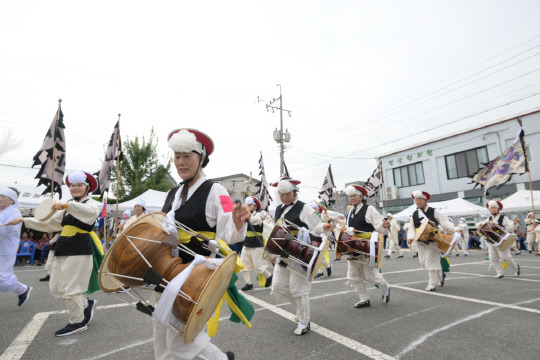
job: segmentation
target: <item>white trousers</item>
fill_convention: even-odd
[[[92,255],[79,255],[75,256],[55,256],[49,284],[51,294],[55,297],[63,299],[66,304],[69,316],[69,323],[73,324],[82,322],[84,319],[84,309],[88,303],[87,298],[81,295],[87,291],[93,265],[93,260]]]
[[[250,272],[255,270],[257,274],[261,274],[263,276],[267,279],[272,275],[267,269],[269,263],[263,257],[264,247],[257,247],[253,248],[247,247],[243,247],[240,259],[246,268],[240,271],[243,276],[246,284],[252,284],[251,276]]]
[[[352,260],[349,258],[347,262],[348,266],[347,275],[348,283],[356,289],[361,301],[365,301],[369,300],[369,295],[364,283],[366,282],[372,285],[378,285],[380,289],[384,292],[388,290],[389,286],[388,284],[376,267],[369,266],[369,258],[363,255],[357,258],[360,260]]]
[[[489,254],[490,264],[493,265],[498,275],[503,273],[502,265],[502,261],[506,261],[512,269],[517,270],[517,265],[513,259],[511,254],[510,249],[503,251],[488,243],[488,250]]]
[[[466,255],[464,254],[469,254],[468,247],[468,242],[469,238],[468,236],[466,237],[460,236],[458,242],[461,248],[461,254]]]
[[[299,321],[299,323],[305,327],[310,322],[310,315],[309,294],[311,290],[311,282],[304,277],[290,270],[279,265],[280,258],[278,256],[274,270],[272,285],[272,294],[280,295],[289,300],[296,309],[296,315]]]
[[[533,247],[533,244],[538,243],[537,238],[537,236],[535,232],[528,232],[526,238],[527,250],[532,251]],[[537,245],[536,244],[536,248],[535,249],[537,253],[538,251]]]
[[[22,295],[29,287],[23,284],[18,281],[13,268],[16,258],[16,254],[14,255],[0,255],[0,292],[7,292],[12,290],[18,295]]]
[[[205,328],[200,332],[190,344],[185,344],[183,340],[183,335],[174,329],[163,325],[154,320],[153,323],[154,350],[156,360],[209,360],[227,360],[227,356],[218,347],[211,343],[210,338],[207,334]]]
[[[392,233],[388,235],[387,240],[388,244],[387,255],[391,255],[392,252],[395,251],[397,252],[398,256],[402,256],[402,251],[399,245],[398,233],[396,232],[392,232]]]

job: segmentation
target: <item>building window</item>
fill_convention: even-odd
[[[485,147],[477,148],[445,156],[445,160],[447,172],[447,179],[455,179],[465,177],[470,177],[486,164],[489,160],[486,146]]]
[[[422,162],[421,162],[393,169],[394,181],[395,186],[399,188],[419,185],[425,183],[423,167]]]

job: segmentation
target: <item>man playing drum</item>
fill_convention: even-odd
[[[407,240],[408,244],[412,243],[416,236],[416,231],[426,219],[434,223],[435,227],[439,226],[448,234],[454,233],[453,243],[462,235],[455,230],[457,230],[452,222],[449,221],[447,217],[443,215],[436,209],[429,207],[427,202],[430,198],[430,193],[418,190],[411,193],[417,207],[410,219],[407,235]],[[417,241],[418,256],[421,268],[427,270],[428,274],[428,286],[424,289],[427,291],[435,291],[437,285],[444,286],[444,277],[441,264],[441,251],[436,242],[432,241],[427,242]]]
[[[404,257],[402,253],[401,247],[399,245],[399,238],[398,236],[399,226],[397,222],[393,217],[392,213],[388,212],[387,217],[390,223],[388,234],[388,239],[387,239],[389,243],[387,251],[386,259],[390,259],[393,252],[397,252],[397,258],[402,258]]]
[[[88,198],[88,194],[94,191],[97,187],[97,181],[90,173],[79,171],[73,171],[66,178],[66,183],[69,187],[73,199],[67,202],[59,202],[52,205],[52,210],[60,210],[47,220],[41,221],[35,218],[19,218],[12,221],[14,223],[24,222],[26,227],[45,232],[62,231],[53,246],[54,254],[49,286],[52,295],[65,301],[69,317],[69,324],[55,333],[56,336],[65,336],[88,330],[87,326],[93,317],[97,301],[87,299],[82,293],[91,293],[98,290],[97,281],[97,269],[102,258],[103,252],[101,242],[93,231],[94,224],[100,213],[98,203]],[[91,275],[95,275],[95,288],[91,280]],[[97,261],[97,268],[93,270],[94,262],[95,257]],[[48,259],[52,259],[51,254]]]
[[[257,274],[263,276],[266,280],[265,287],[270,287],[272,283],[272,274],[267,270],[268,262],[263,258],[264,242],[262,234],[263,230],[263,218],[259,212],[261,208],[260,200],[253,196],[250,196],[245,199],[245,203],[251,211],[251,217],[249,221],[252,227],[252,228],[248,226],[248,230],[240,258],[245,267],[244,269],[238,272],[243,274],[245,285],[241,290],[246,291],[253,289],[253,285],[250,272],[255,269]]]
[[[274,274],[272,286],[272,294],[280,295],[289,300],[296,309],[296,316],[298,325],[293,334],[300,336],[306,334],[310,328],[310,315],[309,294],[311,290],[311,282],[305,277],[290,269],[293,265],[298,265],[278,257],[274,270]],[[283,202],[275,209],[275,220],[282,218],[286,220],[284,225],[287,225],[287,221],[301,228],[305,228],[311,233],[319,235],[324,231],[332,231],[333,225],[329,223],[323,224],[319,218],[313,210],[311,206],[297,199],[298,185],[300,181],[287,178],[283,178],[276,184],[281,202]]]
[[[349,202],[353,207],[349,212],[347,216],[347,229],[354,231],[359,232],[356,236],[369,240],[375,231],[380,234],[384,234],[390,226],[390,221],[384,219],[373,206],[366,204],[364,198],[367,194],[367,190],[363,186],[351,185],[344,190],[349,197]],[[347,259],[348,267],[347,276],[348,284],[354,287],[361,300],[353,306],[356,308],[370,307],[369,295],[364,282],[379,286],[383,292],[382,297],[383,303],[388,303],[390,298],[390,287],[379,271],[376,264],[370,267],[368,255],[355,255]],[[379,246],[385,246],[382,242]]]
[[[490,262],[497,272],[496,278],[502,278],[503,276],[502,261],[505,261],[515,272],[515,276],[520,276],[520,266],[516,264],[511,255],[511,249],[501,250],[500,247],[495,247],[492,243],[488,242],[488,250]],[[509,233],[514,232],[517,226],[518,218],[513,221],[506,216],[499,213],[503,208],[502,202],[491,200],[486,204],[486,206],[491,214],[489,219]]]
[[[247,206],[239,204],[234,205],[225,188],[219,184],[207,180],[203,168],[209,163],[209,155],[213,153],[214,146],[213,141],[205,134],[197,130],[184,128],[171,131],[168,137],[168,145],[174,152],[174,165],[183,182],[178,186],[170,190],[162,210],[166,214],[170,224],[176,221],[203,235],[209,239],[221,239],[230,244],[243,241],[246,235],[247,221],[250,217],[250,212]],[[230,352],[224,353],[211,342],[209,337],[205,331],[200,332],[191,343],[185,345],[181,333],[155,320],[153,324],[155,358],[159,360],[170,359],[213,359],[217,360],[234,359],[234,354]],[[184,231],[179,231],[173,226],[168,229],[178,236],[179,241],[198,254],[206,256],[215,256],[214,250],[210,251],[199,246],[190,244],[191,235]],[[179,252],[185,263],[192,261],[193,257],[187,253]]]

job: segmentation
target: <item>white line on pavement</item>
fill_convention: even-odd
[[[316,324],[312,322],[310,326],[311,330],[336,342],[368,357],[374,359],[385,359],[389,360],[394,358],[377,350],[360,343]],[[293,322],[295,321],[295,315],[253,296],[244,293],[244,295],[249,301],[267,309]]]
[[[0,360],[18,360],[22,357],[29,345],[33,340],[41,328],[43,324],[47,319],[50,313],[37,313],[33,318],[24,328],[17,337],[4,352],[0,357]]]

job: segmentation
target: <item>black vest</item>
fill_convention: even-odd
[[[504,228],[503,223],[503,222],[505,215],[501,214],[500,213],[498,221],[497,222],[500,227]],[[489,220],[494,221],[494,216],[492,215],[491,214]]]
[[[78,233],[73,236],[59,236],[59,237],[55,244],[55,256],[65,256],[88,255],[93,255],[93,239],[89,233]],[[63,226],[70,225],[89,232],[93,230],[94,224],[86,224],[79,220],[69,213],[65,212],[61,224]],[[86,203],[90,199],[86,199],[81,203]]]
[[[175,220],[185,225],[191,229],[197,232],[205,231],[210,232],[216,232],[216,227],[211,227],[206,220],[206,205],[210,191],[213,185],[213,182],[207,180],[202,183],[186,202],[184,206],[175,211]],[[174,197],[180,186],[177,186],[169,191],[164,205],[161,212],[167,213],[171,210],[174,199]],[[196,245],[189,243],[184,245],[199,255],[208,256],[211,254],[209,250]],[[194,257],[181,250],[179,254],[183,261],[184,264],[193,261]],[[195,240],[195,244],[199,241],[200,240]]]
[[[355,230],[365,232],[372,232],[376,230],[371,224],[367,222],[365,218],[367,211],[369,205],[363,203],[359,212],[353,216],[354,207],[349,213],[347,220],[347,227],[353,227]]]
[[[261,223],[262,224],[248,226],[247,231],[250,232],[255,232],[257,236],[250,236],[246,235],[246,237],[244,241],[244,247],[254,248],[259,247],[263,247],[264,245],[263,239],[262,236],[263,228],[263,224]]]
[[[306,224],[300,220],[300,215],[305,204],[301,201],[297,201],[292,207],[284,216],[285,219],[298,226],[308,228],[307,224]],[[276,221],[280,218],[283,211],[284,205],[280,204],[276,209],[275,214],[275,219]]]
[[[428,219],[435,223],[437,225],[439,224],[435,217],[435,209],[431,207],[429,207],[424,213]],[[417,229],[421,226],[422,222],[419,215],[419,211],[418,209],[414,211],[413,216],[413,221],[415,229]]]

